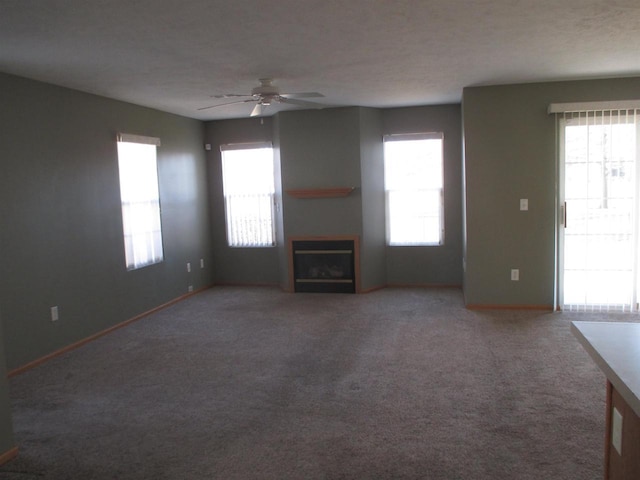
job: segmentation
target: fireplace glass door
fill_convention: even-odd
[[[354,254],[354,242],[350,240],[318,240],[308,241],[293,241],[293,256],[295,292],[344,293],[355,293]]]

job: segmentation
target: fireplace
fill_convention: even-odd
[[[292,239],[290,243],[291,247],[291,253],[293,281],[293,291],[298,292],[335,293],[356,293],[357,239],[351,238],[309,238],[305,239]]]

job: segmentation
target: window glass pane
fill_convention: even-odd
[[[441,234],[440,211],[441,213],[440,190],[404,191],[395,191],[388,191],[387,199],[388,203],[389,245],[406,245],[439,244]]]
[[[224,195],[228,245],[234,247],[263,247],[275,245],[273,205],[275,190],[273,152],[272,148],[249,148],[239,149],[222,150],[223,191]]]
[[[428,140],[402,141],[386,141],[385,146],[385,159],[388,167],[385,172],[385,184],[388,189],[397,189],[442,188],[442,139],[430,139]]]
[[[163,261],[162,237],[157,170],[156,146],[127,142],[118,142],[118,159],[126,266],[130,270]]]
[[[438,245],[442,243],[443,235],[443,175],[442,138],[407,140],[385,140],[385,183],[387,206],[387,239],[389,245]]]
[[[225,195],[234,195],[244,193],[254,194],[258,193],[271,194],[275,191],[274,181],[273,158],[273,152],[271,148],[256,148],[254,149],[232,150],[223,150],[222,155],[224,182],[224,191]]]

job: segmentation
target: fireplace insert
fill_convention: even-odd
[[[294,292],[339,293],[355,293],[354,240],[301,240],[292,242],[294,277]]]

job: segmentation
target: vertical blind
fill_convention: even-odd
[[[637,309],[638,269],[638,130],[639,110],[629,101],[630,108],[624,108],[617,102],[603,102],[595,104],[567,104],[551,106],[549,111],[556,114],[559,136],[560,176],[560,193],[563,204],[562,271],[560,275],[563,311],[629,311]]]

